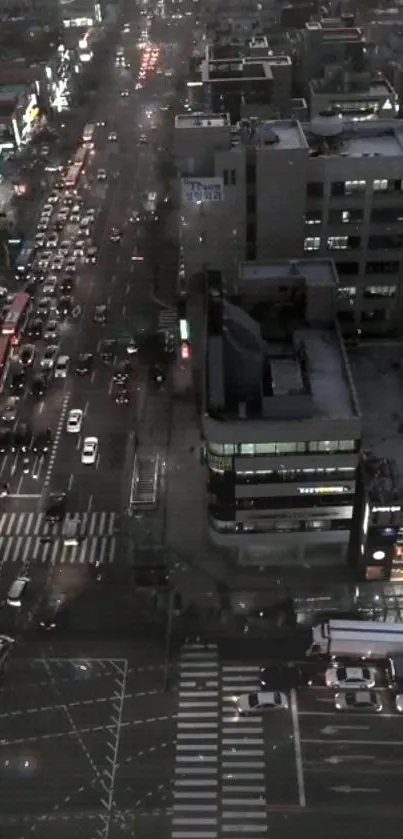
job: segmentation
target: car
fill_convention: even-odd
[[[37,225],[37,229],[38,233],[43,234],[46,232],[49,224],[49,220],[46,218],[40,218]],[[43,243],[42,241],[40,246],[38,243],[38,247],[39,247],[43,246],[45,242],[45,238],[43,236]]]
[[[48,631],[56,628],[62,624],[66,617],[67,613],[67,603],[66,598],[62,595],[57,596],[53,596],[46,601],[38,611],[37,616],[38,625],[40,629]]]
[[[33,340],[41,340],[43,333],[43,322],[40,318],[35,318],[32,322],[28,324],[27,331],[27,337]]]
[[[41,398],[45,392],[47,385],[47,379],[43,376],[37,376],[33,381],[31,387],[31,395],[37,398]]]
[[[108,134],[108,141],[114,142],[117,141],[118,138],[116,132],[113,131]]]
[[[260,714],[269,710],[286,709],[288,706],[288,700],[284,693],[277,691],[254,692],[241,695],[236,702],[237,710],[239,715]]]
[[[54,222],[54,226],[57,231],[59,232],[63,229],[67,222],[68,218],[68,214],[58,214]]]
[[[53,300],[47,296],[46,297],[40,298],[37,303],[36,307],[37,313],[44,317],[48,317],[50,313],[53,304]]]
[[[95,437],[85,437],[81,457],[81,463],[87,465],[94,465],[96,462],[98,454],[98,439]]]
[[[71,297],[67,295],[64,295],[59,298],[56,309],[58,315],[63,318],[69,316],[72,310],[72,302]]]
[[[117,243],[121,241],[122,236],[122,232],[116,228],[113,227],[110,232],[109,237],[110,241],[114,243]]]
[[[97,213],[95,208],[89,208],[86,212],[87,218],[88,218],[90,222],[93,222],[95,220],[96,216]]]
[[[52,433],[50,428],[46,428],[35,435],[32,443],[32,450],[35,454],[42,455],[46,454],[50,450],[52,443]]]
[[[67,495],[64,493],[53,493],[48,497],[45,512],[45,517],[49,523],[53,523],[57,521],[62,521],[65,517],[67,505]]]
[[[11,429],[7,428],[0,428],[0,453],[6,453],[11,448],[12,442],[12,433]]]
[[[75,370],[76,375],[85,375],[92,371],[91,370],[93,365],[93,355],[90,353],[81,353],[78,357]]]
[[[360,690],[356,691],[344,691],[336,693],[334,699],[335,707],[337,711],[358,712],[381,712],[383,707],[381,697],[376,691],[370,690]]]
[[[9,396],[6,400],[2,409],[1,417],[4,423],[13,423],[16,419],[19,403],[19,398],[16,396]]]
[[[80,246],[80,247],[75,246],[73,252],[73,257],[76,259],[82,259],[84,256],[84,248]]]
[[[107,178],[107,173],[105,169],[99,169],[97,173],[97,180],[100,181],[105,181]]]
[[[128,380],[130,370],[130,366],[128,362],[123,361],[119,363],[115,370],[113,374],[113,381],[118,384],[123,384]]]
[[[25,453],[31,448],[33,435],[30,426],[26,423],[21,423],[16,426],[14,431],[12,443],[12,451],[21,451]]]
[[[123,387],[116,392],[115,397],[115,403],[118,405],[128,405],[130,401],[130,396],[129,391],[125,388]]]
[[[63,240],[59,246],[59,251],[65,256],[67,255],[70,250],[72,246],[72,243],[68,240]]]
[[[25,372],[21,371],[22,372],[15,372],[11,377],[10,384],[9,386],[11,391],[16,395],[20,395],[24,390],[26,386],[27,382],[26,376]]]
[[[70,257],[66,260],[65,267],[65,274],[74,274],[76,271],[76,260],[74,257]]]
[[[366,666],[347,666],[335,664],[326,670],[325,677],[326,686],[330,687],[349,688],[357,690],[361,688],[373,688],[376,683],[377,672],[375,668]]]
[[[94,323],[101,323],[103,324],[107,322],[108,309],[106,304],[96,305],[93,317]]]
[[[290,661],[290,662],[275,664],[261,668],[260,675],[260,682],[263,691],[272,690],[288,691],[304,685],[308,685],[312,683],[308,673],[301,667]]]
[[[125,98],[128,97],[129,97],[129,90],[125,89],[120,92],[120,96]]]
[[[47,248],[49,248],[53,249],[57,247],[59,238],[57,233],[51,233],[47,238],[46,244]]]
[[[53,369],[55,364],[58,352],[58,347],[55,343],[54,345],[50,345],[46,348],[43,356],[40,363],[40,367],[45,370],[49,370]]]
[[[66,378],[69,366],[70,360],[69,356],[65,355],[60,355],[57,359],[55,365],[54,372],[55,378]]]
[[[91,246],[87,248],[87,249],[85,257],[85,262],[95,264],[97,260],[97,249],[95,246]]]
[[[57,290],[58,282],[57,278],[52,275],[50,275],[43,285],[42,290],[43,294],[47,296],[55,294]]]
[[[59,326],[57,320],[52,319],[47,322],[45,333],[43,337],[46,344],[57,345],[59,338]]]
[[[64,262],[64,258],[61,254],[55,257],[55,258],[52,262],[51,266],[51,270],[53,271],[57,271],[57,272],[62,270]]]
[[[30,582],[30,578],[24,575],[23,575],[16,578],[9,588],[8,593],[6,598],[6,602],[7,606],[14,608],[20,608],[22,604],[22,600],[25,595],[26,590]]]
[[[139,141],[142,144],[146,144],[147,142],[147,138],[145,134],[143,133],[144,134],[140,134]]]
[[[35,236],[35,244],[37,248],[43,248],[45,245],[45,237],[43,233],[42,232],[38,232]]]
[[[109,364],[113,362],[116,353],[117,345],[116,341],[112,339],[113,340],[106,340],[101,344],[100,351],[101,360],[102,360],[104,364]]]
[[[59,197],[58,193],[53,192],[48,198],[48,204],[53,205],[59,202]]]
[[[23,366],[29,366],[33,363],[35,356],[35,347],[31,344],[26,344],[21,347],[19,354],[19,360]]]
[[[41,255],[38,259],[38,266],[41,270],[45,272],[47,271],[49,267],[51,262],[51,258],[47,256]]]
[[[68,414],[67,420],[66,429],[68,433],[79,433],[81,430],[83,418],[83,411],[80,409],[71,409]]]
[[[59,289],[61,296],[70,296],[74,286],[74,281],[71,275],[69,276],[65,276],[60,284]]]
[[[42,208],[41,213],[42,216],[48,216],[52,215],[53,211],[53,207],[51,203],[47,202]]]
[[[77,223],[79,223],[80,219],[80,214],[81,213],[72,211],[71,215],[70,216],[70,222],[74,224]]]
[[[134,338],[130,339],[126,347],[126,351],[129,356],[132,355],[137,354],[139,350],[139,346]]]
[[[131,256],[131,260],[134,262],[143,262],[144,260],[144,256],[141,251],[137,245],[135,245]]]

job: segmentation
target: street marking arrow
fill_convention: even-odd
[[[324,758],[324,762],[334,765],[340,764],[346,761],[363,760],[368,760],[370,761],[375,760],[375,756],[369,755],[334,755],[336,756],[331,756],[327,758]]]
[[[367,793],[378,793],[382,790],[375,788],[355,788],[348,785],[344,786],[339,786],[331,787],[330,790],[339,793],[345,794],[349,794],[354,792]]]
[[[365,731],[369,730],[369,726],[349,726],[344,725],[336,727],[331,726],[327,726],[321,729],[321,733],[329,736],[334,735],[343,730],[356,730]]]

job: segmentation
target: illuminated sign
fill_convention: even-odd
[[[298,487],[298,491],[300,494],[311,495],[315,494],[316,495],[340,494],[352,491],[351,488],[344,486],[319,486],[317,487]]]
[[[224,196],[223,183],[223,179],[218,177],[213,177],[209,178],[182,178],[182,195],[185,202],[198,204],[212,202],[222,201]]]
[[[92,18],[75,18],[71,19],[66,19],[62,22],[65,28],[73,28],[90,27],[94,24]]]
[[[182,360],[189,360],[191,357],[191,352],[189,344],[186,342],[182,342],[181,347],[181,356]]]
[[[401,512],[401,506],[399,505],[394,505],[390,506],[376,506],[372,507],[372,513],[388,513]]]

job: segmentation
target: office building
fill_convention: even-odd
[[[348,361],[335,318],[337,279],[332,260],[291,261],[241,263],[232,294],[223,294],[219,284],[209,290],[206,325],[204,408],[202,422],[207,458],[209,534],[215,544],[237,549],[240,563],[259,565],[321,565],[345,567],[353,521],[356,487],[356,474],[361,438],[361,419]]]
[[[192,277],[213,269],[222,272],[224,283],[229,283],[237,273],[239,262],[308,257],[333,258],[339,278],[337,293],[339,318],[346,333],[383,334],[400,330],[403,316],[402,260],[403,256],[403,121],[351,122],[333,114],[317,117],[305,126],[291,119],[261,124],[258,120],[245,121],[236,129],[225,114],[181,115],[176,118],[175,141],[176,165],[182,176],[181,233],[186,276],[191,284]]]

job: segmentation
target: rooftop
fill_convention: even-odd
[[[290,263],[285,264],[289,282],[285,284],[280,263],[272,263],[273,279],[280,282],[258,282],[268,276],[254,277],[242,287],[236,296],[225,298],[210,296],[207,323],[207,406],[210,417],[223,418],[285,421],[315,419],[358,419],[359,413],[347,360],[338,329],[333,320],[333,308],[330,301],[325,317],[317,314],[315,281],[309,290],[305,278],[298,272],[290,274]],[[325,260],[317,265],[319,285],[328,270],[328,284],[333,285],[334,272]],[[254,267],[245,265],[240,268],[244,275]]]
[[[230,119],[228,114],[208,114],[200,112],[196,114],[178,114],[175,118],[175,128],[200,128],[225,127],[230,125]]]
[[[304,133],[299,122],[291,119],[262,122],[252,119],[242,119],[238,128],[232,131],[232,145],[236,146],[240,144],[274,148],[281,150],[302,149],[308,149],[309,147]]]
[[[244,281],[249,282],[300,276],[304,278],[307,284],[312,283],[315,285],[338,285],[338,275],[333,260],[329,259],[307,259],[305,260],[279,261],[251,262],[240,262],[238,268],[238,275],[241,282]]]
[[[396,97],[396,92],[386,79],[372,80],[367,84],[359,80],[355,81],[351,79],[347,81],[343,72],[337,71],[334,75],[327,78],[312,79],[310,86],[313,95],[330,94],[337,94],[341,101],[353,98],[357,100],[368,100],[372,99],[377,100],[381,100],[388,97]]]
[[[400,482],[403,482],[403,345],[385,346],[376,342],[372,345],[365,341],[363,346],[351,352],[349,358],[352,372],[362,413],[363,439],[363,447],[377,456],[395,461]]]
[[[388,157],[400,157],[403,153],[403,120],[383,120],[359,122],[345,120],[339,115],[330,113],[327,115],[323,115],[313,119],[311,123],[303,126],[304,134],[313,154],[326,156],[339,155],[346,157],[379,156]]]

